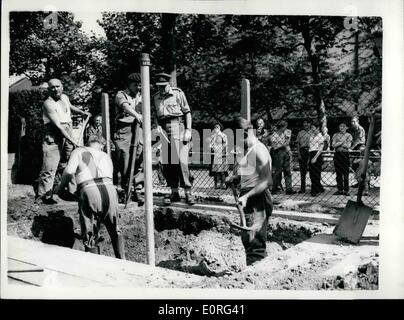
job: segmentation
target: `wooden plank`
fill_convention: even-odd
[[[57,276],[53,273],[53,277],[57,279],[55,282],[59,285],[93,286],[95,282],[98,286],[145,287],[168,287],[191,286],[195,283],[199,283],[203,278],[199,276],[134,262],[121,260],[110,257],[88,253],[63,247],[45,244],[38,241],[28,240],[10,236],[8,238],[8,256],[10,258],[43,267],[51,272],[56,272]],[[43,285],[44,278],[27,277],[28,273],[24,273],[24,276],[19,276],[18,279],[39,285]],[[48,282],[53,282],[48,279]]]

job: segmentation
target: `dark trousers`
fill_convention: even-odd
[[[180,121],[174,120],[164,123],[162,127],[165,131],[170,143],[163,143],[162,146],[163,174],[167,182],[167,186],[171,188],[177,188],[180,186],[185,189],[191,189],[189,166],[188,168],[189,156],[189,143],[182,141],[182,137],[184,132],[184,124]]]
[[[42,145],[43,153],[43,159],[41,171],[38,180],[38,197],[43,197],[50,198],[53,194],[53,187],[59,183],[64,170],[70,157],[70,155],[74,148],[71,142],[64,138],[60,130],[50,123],[45,125],[44,130],[44,136]],[[68,185],[68,191],[73,194],[76,190],[75,182],[71,181]],[[71,135],[72,133],[72,125],[67,123],[62,125],[67,132]]]
[[[306,189],[306,176],[308,171],[309,153],[308,148],[300,148],[299,168],[300,172],[301,181],[301,185],[300,189],[303,191],[307,190]]]
[[[99,239],[99,232],[101,228],[101,223],[104,224],[110,236],[116,258],[125,259],[123,243],[120,246],[119,243],[122,239],[121,232],[118,226],[118,198],[116,190],[110,178],[99,178],[85,182],[80,186],[79,199],[79,216],[83,241],[84,246],[91,249],[97,246]]]
[[[350,163],[349,156],[349,152],[335,152],[334,159],[334,165],[336,173],[336,177],[337,187],[338,191],[342,192],[343,191],[349,191],[349,169]]]
[[[323,161],[323,157],[321,153],[315,163],[311,163],[311,161],[317,153],[317,151],[312,151],[310,152],[309,153],[309,172],[311,183],[311,193],[314,194],[319,193],[324,191],[324,189],[321,183],[321,174]]]
[[[132,159],[133,152],[134,148],[136,148],[134,176],[140,173],[143,159],[142,129],[140,126],[129,123],[124,123],[118,122],[116,132],[114,137],[116,161],[116,170],[120,173],[121,177],[121,187],[127,190],[130,171],[130,166]]]
[[[260,260],[267,256],[266,249],[267,231],[268,219],[272,213],[273,205],[272,198],[269,190],[267,190],[258,195],[249,198],[245,207],[244,210],[247,225],[250,226],[254,224],[258,224],[261,226],[255,231],[241,231],[241,238],[246,254],[246,261],[248,265]],[[251,189],[242,189],[240,193],[241,196],[247,193]]]
[[[282,177],[282,173],[283,173],[285,180],[286,187],[286,191],[292,191],[292,182],[290,162],[290,153],[283,147],[278,149],[271,152],[273,168],[273,186],[272,190],[277,190],[280,188]]]

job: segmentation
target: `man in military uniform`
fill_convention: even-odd
[[[128,76],[126,89],[118,92],[115,98],[116,112],[115,123],[116,121],[114,140],[116,151],[117,168],[121,175],[121,188],[126,191],[130,186],[129,180],[130,162],[131,156],[135,147],[136,153],[135,155],[136,159],[134,172],[139,177],[141,172],[142,154],[143,149],[142,120],[141,110],[142,106],[141,91],[141,79],[139,73],[133,73]],[[135,192],[134,195],[134,200],[138,202],[143,202]]]
[[[168,185],[171,189],[171,195],[165,197],[165,203],[178,202],[180,198],[178,189],[179,185],[184,188],[187,204],[194,204],[194,199],[191,193],[191,188],[190,175],[188,165],[188,155],[189,147],[192,135],[192,118],[190,109],[187,100],[183,91],[178,88],[171,87],[169,83],[171,76],[165,73],[158,73],[156,84],[158,87],[158,91],[154,96],[154,103],[158,125],[157,130],[161,135],[165,135],[170,142],[164,145],[170,148],[163,148],[162,152],[163,168],[163,172]]]

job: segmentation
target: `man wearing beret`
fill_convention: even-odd
[[[168,185],[171,189],[171,195],[165,197],[165,203],[168,204],[172,202],[180,202],[178,186],[184,188],[187,204],[194,204],[194,199],[191,192],[191,186],[189,169],[188,164],[188,157],[189,145],[191,140],[192,118],[190,109],[187,100],[183,91],[178,88],[171,87],[169,83],[171,76],[165,73],[160,73],[156,75],[156,84],[159,90],[153,97],[157,121],[158,122],[157,129],[160,134],[167,137],[169,143],[164,145],[169,146],[168,150],[162,150],[163,172]]]
[[[141,175],[141,168],[143,147],[142,126],[141,128],[142,121],[141,108],[142,110],[141,87],[141,79],[139,73],[133,73],[128,76],[126,89],[118,92],[115,97],[116,111],[115,123],[116,121],[114,140],[116,149],[117,167],[121,175],[121,186],[123,190],[127,191],[130,186],[129,180],[130,162],[130,157],[136,147],[136,160],[134,174]],[[134,200],[140,204],[144,201],[137,195],[135,190],[134,196]]]

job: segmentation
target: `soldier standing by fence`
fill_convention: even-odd
[[[171,76],[165,73],[158,73],[156,84],[158,87],[158,91],[154,96],[154,102],[158,124],[157,129],[159,133],[166,136],[169,141],[169,150],[162,150],[163,162],[163,170],[167,184],[171,189],[171,195],[165,197],[165,203],[176,202],[180,201],[180,197],[178,188],[180,184],[184,188],[187,204],[194,204],[194,199],[191,190],[190,174],[188,164],[189,150],[189,146],[192,136],[192,118],[191,111],[184,93],[181,89],[177,88],[171,87],[169,83]]]
[[[72,136],[72,124],[71,111],[75,112],[79,114],[91,116],[91,114],[83,111],[71,104],[69,98],[63,92],[63,85],[59,79],[51,79],[48,84],[49,97],[44,101],[43,108],[44,134],[42,147],[43,151],[43,159],[42,168],[38,180],[38,189],[36,201],[41,200],[46,204],[56,204],[57,202],[53,197],[53,189],[55,177],[60,178],[66,165],[72,151],[77,145]],[[73,194],[76,190],[75,182],[71,182],[68,186],[68,192],[69,198],[74,199]],[[67,194],[64,198],[67,199]]]
[[[129,181],[130,161],[132,155],[136,157],[135,168],[134,172],[139,174],[141,170],[143,142],[141,123],[142,123],[141,106],[142,101],[140,92],[141,84],[140,74],[136,73],[131,73],[127,79],[127,89],[118,92],[115,98],[115,103],[117,108],[116,121],[116,131],[114,137],[114,141],[116,149],[117,167],[121,175],[121,187],[125,192],[130,187],[131,181]],[[135,190],[134,196],[135,201],[142,202],[136,193],[136,188]],[[132,154],[134,150],[136,150],[136,154]]]

